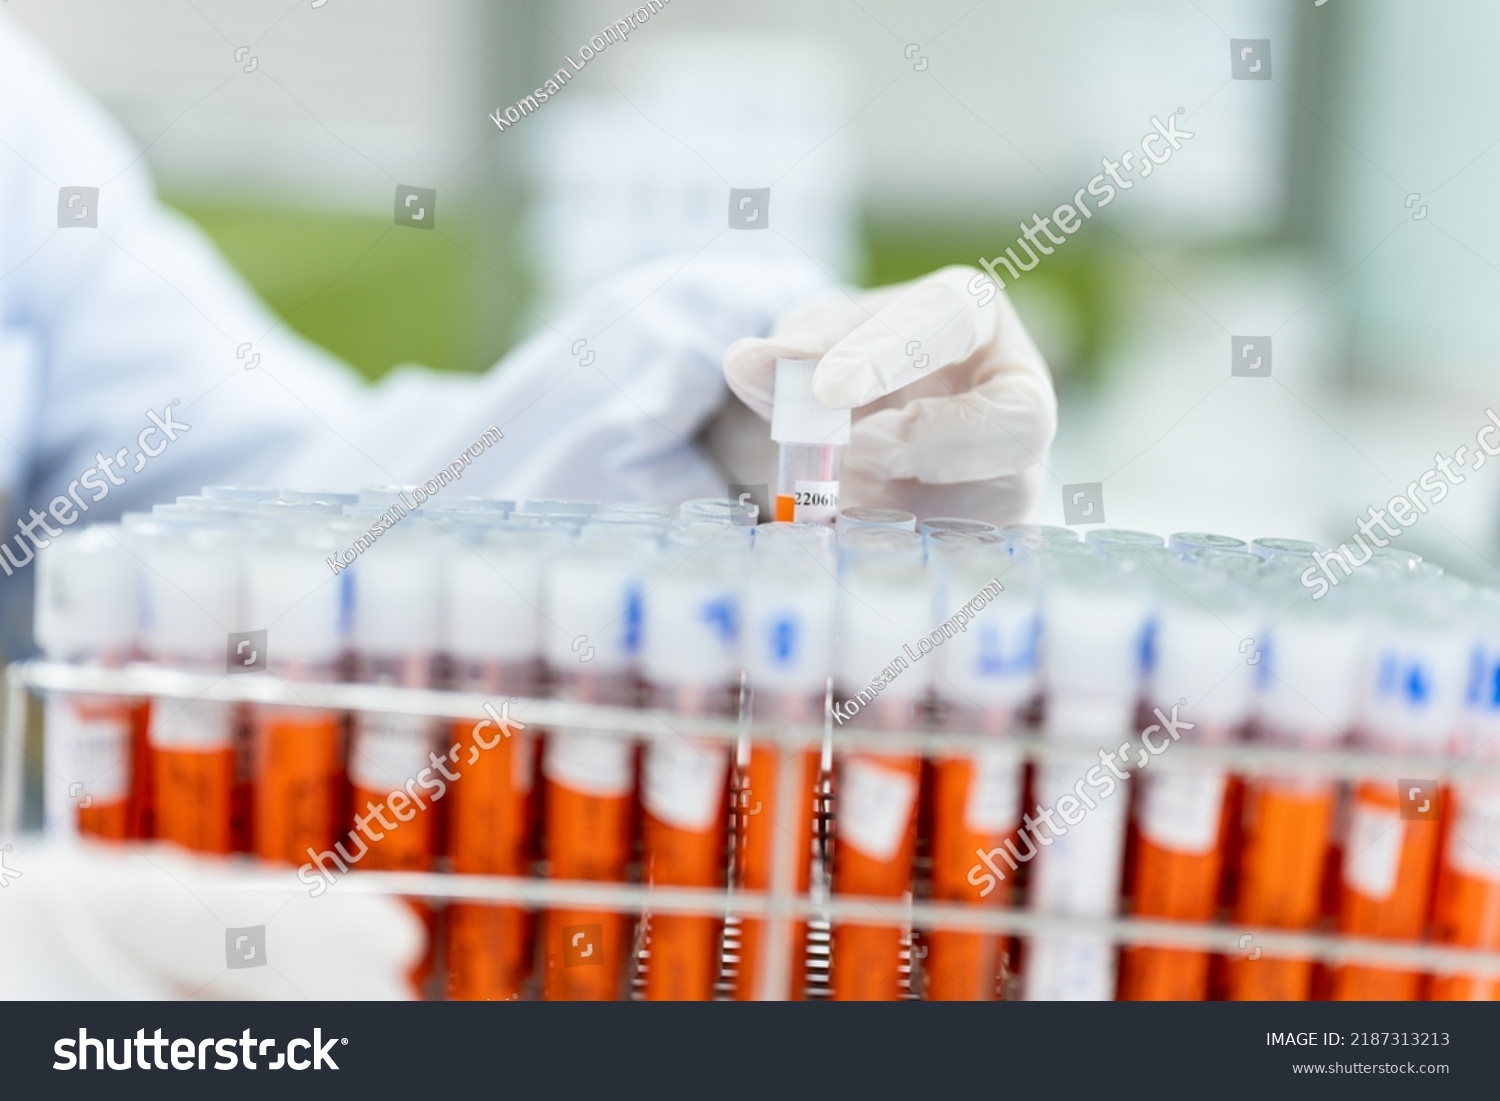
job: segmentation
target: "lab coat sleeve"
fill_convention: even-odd
[[[0,18],[0,345],[25,350],[5,357],[8,390],[30,398],[0,424],[0,477],[12,486],[14,513],[46,509],[61,494],[88,505],[84,520],[106,519],[218,481],[352,488],[365,483],[422,483],[453,462],[492,425],[505,436],[467,466],[455,492],[672,501],[725,488],[692,441],[727,394],[719,370],[723,351],[735,338],[767,332],[778,315],[831,282],[814,264],[697,257],[665,260],[619,277],[573,311],[549,322],[484,376],[445,375],[403,366],[372,387],[270,314],[191,225],[157,203],[140,154],[109,119],[8,19]],[[60,188],[98,187],[95,229],[63,205]]]

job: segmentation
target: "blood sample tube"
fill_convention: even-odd
[[[1008,739],[1020,710],[1033,700],[1038,688],[1040,623],[1034,563],[1028,558],[1010,558],[1002,547],[939,544],[930,562],[937,572],[940,601],[938,621],[954,625],[936,656],[934,687],[943,727],[976,734],[974,751],[944,755],[930,763],[928,784],[932,856],[931,895],[937,901],[1006,905],[1011,900],[1013,883],[990,874],[976,860],[998,848],[1019,824],[1022,761],[1018,748]],[[924,993],[929,1000],[994,1000],[1009,939],[987,934],[936,928],[925,930]]]
[[[544,653],[558,698],[592,704],[632,707],[640,696],[635,664],[642,624],[642,572],[655,547],[637,540],[600,540],[549,559],[543,572]],[[634,812],[634,747],[631,740],[571,727],[548,733],[542,764],[545,844],[548,875],[555,879],[622,883],[632,851]],[[544,997],[549,1000],[612,1000],[620,997],[632,941],[630,920],[622,913],[578,908],[548,909],[543,920]]]
[[[742,629],[742,653],[749,699],[748,713],[755,721],[819,727],[824,723],[834,626],[834,577],[820,561],[785,543],[772,540],[757,546],[745,599]],[[735,806],[737,882],[748,891],[765,891],[771,888],[776,844],[774,824],[782,819],[779,802],[784,770],[797,770],[797,803],[790,816],[796,865],[794,885],[800,897],[810,890],[814,834],[814,801],[821,782],[821,745],[797,752],[751,742],[740,746]],[[742,922],[735,997],[743,1001],[769,995],[762,983],[767,973],[766,925],[762,919],[748,918]],[[793,1000],[804,994],[806,923],[794,921],[786,950],[791,961],[788,989]]]
[[[142,728],[144,706],[127,698],[86,694],[50,694],[46,701],[46,769],[44,821],[47,829],[63,835],[75,833],[112,840],[140,835],[131,826],[137,731]],[[133,654],[137,622],[137,570],[135,561],[120,543],[118,530],[100,526],[55,540],[39,555],[36,603],[36,638],[46,656],[52,660],[111,667],[122,665]]]
[[[1268,745],[1311,749],[1330,748],[1343,740],[1352,726],[1363,665],[1363,628],[1342,592],[1313,603],[1291,578],[1265,575],[1260,582],[1272,618],[1285,608],[1265,638],[1254,738]],[[1332,834],[1339,783],[1311,769],[1289,774],[1249,777],[1245,781],[1233,916],[1242,925],[1297,930],[1309,929],[1319,916],[1322,885]],[[1227,957],[1225,995],[1231,1000],[1307,1000],[1311,997],[1312,961],[1304,959],[1271,957],[1247,941],[1244,952]]]
[[[438,722],[426,716],[360,711],[353,714],[348,766],[353,827],[348,834],[360,868],[378,871],[430,871],[434,854],[437,802],[459,778],[458,766],[438,753]],[[423,520],[410,517],[371,546],[351,568],[353,612],[351,637],[355,680],[365,683],[412,688],[433,688],[441,642],[441,598],[439,545]],[[431,926],[431,909],[418,904],[417,910]]]
[[[1181,741],[1186,744],[1221,745],[1240,739],[1254,704],[1256,659],[1242,643],[1254,645],[1259,626],[1249,592],[1196,566],[1184,563],[1164,571],[1158,580],[1159,607],[1148,703],[1182,720]],[[1135,917],[1206,922],[1215,916],[1220,899],[1230,825],[1230,775],[1224,770],[1198,766],[1182,767],[1165,758],[1137,778],[1136,847],[1130,896]],[[1208,997],[1210,956],[1207,952],[1155,946],[1131,946],[1122,955],[1119,997],[1123,1000],[1203,1000]]]
[[[841,510],[837,519],[836,526],[839,533],[863,527],[892,528],[909,532],[916,530],[916,516],[903,510],[869,507],[847,507]]]
[[[1434,940],[1447,945],[1493,951],[1500,949],[1500,776],[1462,778],[1449,789],[1445,811],[1447,830],[1442,846],[1432,919]],[[1464,634],[1470,645],[1464,714],[1452,748],[1456,756],[1493,768],[1500,759],[1500,595],[1493,590],[1476,590]],[[1426,992],[1429,1000],[1500,1000],[1500,976],[1445,972],[1432,975]]]
[[[687,716],[733,717],[738,710],[740,581],[748,565],[748,551],[738,539],[727,538],[691,551],[668,554],[645,591],[641,664],[653,707]],[[653,738],[644,745],[641,788],[646,882],[651,885],[717,887],[725,883],[727,802],[731,744],[673,734]],[[722,923],[718,917],[647,913],[644,939],[648,954],[644,993],[648,1000],[711,1000],[720,974]]]
[[[829,410],[813,395],[812,380],[818,361],[777,359],[770,437],[780,445],[773,519],[783,522],[799,521],[834,525],[839,511],[839,468],[842,449],[849,442],[851,418],[849,410]]]
[[[1365,586],[1377,606],[1371,613],[1370,658],[1358,723],[1358,743],[1372,752],[1437,756],[1450,747],[1462,705],[1469,642],[1442,606],[1453,590],[1441,581],[1422,584]],[[1338,927],[1344,935],[1416,941],[1423,933],[1428,915],[1439,849],[1441,794],[1430,785],[1403,786],[1402,779],[1383,776],[1358,782],[1353,791],[1343,852]],[[1331,1000],[1417,1000],[1423,978],[1416,972],[1345,963],[1332,970]]]
[[[233,528],[142,524],[131,535],[142,560],[143,642],[147,659],[164,666],[217,675],[224,673],[228,638],[240,625],[239,535]],[[233,704],[211,700],[158,698],[151,701],[149,740],[152,763],[153,835],[195,851],[227,855],[235,846],[236,794],[241,765],[237,734],[237,710]]]
[[[1231,553],[1248,553],[1250,549],[1248,543],[1240,539],[1219,534],[1199,532],[1180,532],[1169,535],[1167,543],[1169,548],[1185,556],[1201,551],[1217,551]]]
[[[300,864],[330,849],[340,831],[344,786],[342,716],[336,711],[275,705],[251,705],[252,802],[251,823],[252,849],[263,861]],[[244,562],[245,620],[266,630],[267,668],[278,679],[294,687],[301,682],[335,682],[345,677],[346,581],[330,574],[324,559],[337,549],[334,537],[325,527],[304,525],[276,525],[248,545]]]
[[[1068,755],[1049,759],[1036,767],[1032,789],[1037,800],[1037,820],[1023,813],[1021,836],[1035,861],[1029,886],[1028,907],[1036,913],[1099,918],[1114,917],[1118,904],[1126,835],[1126,774],[1115,762],[1115,756],[1132,751],[1133,719],[1141,685],[1145,639],[1149,638],[1151,606],[1145,588],[1129,572],[1106,561],[1066,554],[1047,564],[1043,601],[1045,738],[1068,748]],[[1025,1000],[1108,1000],[1114,997],[1116,982],[1115,948],[1107,937],[1046,935],[1027,940],[1023,989]]]
[[[836,896],[863,896],[889,900],[889,920],[877,923],[836,922],[832,931],[831,985],[836,1000],[889,1001],[902,997],[900,962],[902,946],[910,941],[905,905],[912,891],[917,812],[922,760],[918,754],[857,751],[836,754],[833,865],[833,890]],[[913,730],[919,727],[930,684],[932,662],[927,661],[934,608],[930,579],[920,562],[900,551],[845,556],[836,607],[835,730],[853,724],[865,729]]]
[[[1089,531],[1084,537],[1085,544],[1102,548],[1121,546],[1161,547],[1165,544],[1162,537],[1154,533],[1127,529],[1097,528]]]
[[[452,662],[453,686],[460,691],[485,695],[497,709],[512,697],[537,697],[541,686],[541,570],[543,557],[560,549],[566,539],[555,532],[468,531],[445,559],[445,650]],[[533,765],[535,744],[530,730],[499,729],[484,714],[452,723],[449,744],[460,744],[462,777],[449,794],[449,848],[454,873],[523,876],[534,855]],[[449,997],[462,1000],[505,1000],[518,996],[530,970],[531,916],[519,907],[455,902],[446,909]]]

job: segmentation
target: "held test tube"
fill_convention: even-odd
[[[240,624],[239,542],[232,529],[146,523],[132,532],[142,560],[143,640],[146,657],[157,664],[198,672],[220,673],[224,668],[228,637]],[[150,705],[149,735],[154,836],[196,851],[224,855],[234,850],[236,837],[236,787],[240,769],[236,739],[237,712],[234,704],[208,700],[153,699]]]
[[[1036,695],[1039,667],[1040,623],[1034,565],[1029,558],[1009,558],[1003,547],[935,544],[931,562],[939,574],[939,620],[946,623],[965,616],[934,656],[937,663],[934,687],[943,726],[977,734],[974,751],[943,756],[928,765],[932,869],[931,892],[933,900],[1004,905],[1012,898],[1013,884],[1000,866],[1004,842],[1019,825],[1022,763],[1018,749],[1008,738],[1019,713]],[[1009,939],[988,934],[944,930],[940,926],[926,930],[925,997],[929,1000],[987,1001],[995,999]]]
[[[755,721],[819,727],[824,723],[829,668],[833,650],[835,580],[825,563],[784,541],[757,543],[745,598],[742,628],[742,652],[751,716]],[[789,820],[794,830],[795,890],[804,898],[811,885],[815,798],[821,777],[821,744],[792,752],[750,742],[739,747],[735,807],[737,827],[736,869],[738,885],[753,892],[771,889],[777,838],[773,824]],[[771,997],[780,992],[769,988],[765,920],[747,917],[742,924],[735,998],[741,1000]],[[793,1000],[804,995],[806,923],[792,922],[788,948],[791,965],[786,988]],[[799,793],[790,817],[781,814],[780,792],[790,789]],[[788,787],[782,774],[789,769],[797,773]]]
[[[653,546],[639,540],[600,540],[550,558],[543,571],[543,612],[546,618],[545,655],[559,698],[610,706],[634,706],[639,696],[635,665],[642,624],[641,570]],[[635,749],[631,741],[577,729],[550,732],[542,762],[546,860],[551,879],[623,882],[633,842]],[[543,917],[544,997],[549,1000],[613,1000],[620,997],[631,940],[631,923],[623,913],[583,909],[551,909]]]
[[[832,930],[831,984],[835,1000],[895,1001],[901,997],[900,952],[908,937],[905,906],[912,889],[921,758],[910,753],[857,752],[836,754],[833,891],[838,895],[890,899],[890,920],[877,924],[840,922]],[[934,608],[930,581],[920,562],[903,553],[846,555],[836,605],[837,628],[835,730],[852,722],[871,729],[912,730],[919,726],[931,678],[929,631]]]
[[[120,697],[50,694],[46,701],[46,733],[45,828],[64,835],[76,833],[113,840],[142,836],[138,798],[132,791],[138,781],[137,743],[143,741],[145,705]],[[137,582],[135,561],[120,544],[118,531],[101,526],[55,540],[39,557],[36,608],[36,639],[49,660],[120,666],[132,655],[137,621]]]
[[[445,651],[452,661],[453,687],[462,692],[483,694],[499,709],[512,697],[535,697],[541,686],[541,570],[543,555],[560,549],[566,538],[554,532],[477,532],[455,541],[444,558]],[[535,743],[531,733],[504,723],[504,713],[497,719],[483,714],[451,723],[449,743],[459,745],[462,779],[450,792],[448,848],[455,874],[525,875],[532,858],[535,817],[533,786]],[[454,1000],[506,1000],[517,996],[530,971],[532,915],[518,907],[462,902],[447,907],[448,993]]]
[[[641,663],[653,708],[682,715],[733,717],[738,705],[739,578],[747,565],[748,554],[732,535],[690,552],[669,553],[645,594]],[[723,742],[694,740],[670,731],[646,742],[643,752],[641,792],[646,882],[650,885],[720,887],[725,883],[727,806],[730,747]],[[648,1000],[711,1001],[719,974],[722,924],[718,917],[646,913],[644,939],[648,954],[644,994]]]
[[[343,809],[343,724],[336,711],[268,705],[250,706],[252,779],[251,818],[252,851],[261,859],[275,863],[300,864],[328,853],[340,831]],[[344,679],[346,584],[343,578],[331,576],[323,558],[337,549],[330,534],[305,526],[274,527],[248,546],[244,559],[245,621],[267,629],[268,667],[284,682],[330,682]]]
[[[812,380],[818,361],[777,359],[770,438],[781,445],[772,519],[782,522],[803,521],[834,525],[839,511],[839,463],[842,449],[850,440],[851,411],[826,409],[813,395]]]
[[[1066,554],[1048,572],[1043,600],[1045,737],[1076,749],[1078,756],[1047,761],[1035,770],[1034,785],[1038,819],[1023,814],[1023,836],[1037,860],[1029,887],[1029,907],[1037,913],[1101,918],[1114,916],[1118,901],[1126,838],[1127,776],[1115,763],[1116,756],[1128,752],[1141,674],[1141,656],[1151,613],[1146,591],[1133,576],[1106,562]],[[1025,1000],[1111,1000],[1116,988],[1115,946],[1105,937],[1045,935],[1028,939],[1024,964]]]

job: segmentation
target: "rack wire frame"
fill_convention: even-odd
[[[1233,955],[1252,942],[1267,956],[1312,959],[1331,965],[1350,963],[1417,971],[1500,978],[1500,952],[1215,922],[1199,923],[1123,917],[1079,917],[1036,912],[1016,906],[845,896],[805,898],[796,891],[798,833],[790,819],[803,783],[801,751],[831,743],[834,754],[851,751],[943,757],[972,753],[981,739],[996,745],[995,735],[961,730],[883,730],[851,725],[797,725],[710,718],[651,710],[507,696],[507,717],[534,735],[563,729],[634,740],[688,737],[734,745],[742,739],[784,751],[772,813],[773,838],[771,889],[695,888],[437,872],[361,872],[338,879],[342,891],[452,901],[500,903],[537,911],[553,908],[764,919],[766,947],[755,989],[761,1000],[786,1000],[791,994],[793,923],[808,920],[931,928],[997,935],[1103,939],[1118,945],[1167,947]],[[19,836],[23,821],[25,745],[31,701],[48,693],[215,701],[477,721],[502,701],[483,694],[352,683],[289,683],[269,674],[211,675],[137,663],[115,668],[35,660],[8,666],[3,742],[0,746],[0,839]],[[1208,745],[1177,742],[1169,753],[1150,758],[1153,771],[1213,769],[1248,776],[1308,776],[1347,781],[1398,776],[1443,776],[1450,782],[1474,778],[1500,778],[1500,760],[1384,754],[1350,747],[1309,751],[1252,742]],[[1027,728],[1002,738],[1022,762],[1079,760],[1080,747]],[[308,887],[295,873],[254,865],[246,867],[245,886],[296,892]]]

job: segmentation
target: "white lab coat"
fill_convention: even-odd
[[[157,202],[141,155],[113,122],[7,17],[0,13],[0,488],[8,502],[0,538],[15,540],[16,518],[40,511],[105,456],[127,447],[125,479],[79,521],[108,520],[216,482],[338,487],[426,481],[494,424],[505,438],[467,468],[456,492],[670,502],[725,491],[723,481],[691,441],[726,397],[720,358],[729,342],[765,332],[788,307],[831,284],[811,262],[676,258],[615,279],[579,308],[545,325],[484,376],[447,375],[405,366],[369,387],[335,358],[300,338],[261,304],[195,228]],[[0,643],[12,657],[24,653],[32,568],[0,576]],[[59,188],[98,186],[97,228],[59,228]],[[191,426],[135,472],[138,436],[175,401],[171,419]]]

